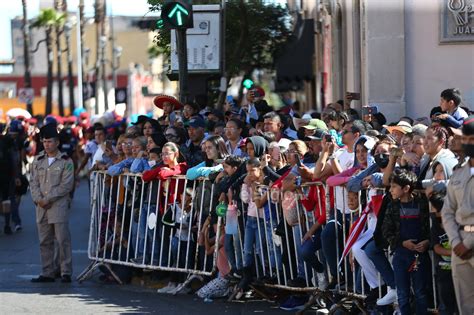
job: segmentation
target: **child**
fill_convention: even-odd
[[[454,289],[451,270],[451,246],[447,235],[442,225],[441,218],[441,210],[444,204],[444,199],[446,196],[446,191],[432,193],[429,199],[431,205],[431,209],[430,213],[432,225],[431,230],[431,241],[433,245],[434,255],[436,270],[436,279],[440,300],[439,310],[441,315],[448,314],[458,314],[457,307],[456,298],[454,294],[453,295]]]
[[[248,204],[247,217],[245,226],[244,245],[243,277],[238,287],[245,290],[252,278],[252,267],[254,260],[254,251],[253,253],[254,244],[263,265],[264,264],[263,249],[264,246],[262,236],[264,232],[264,224],[263,220],[264,216],[263,209],[263,205],[261,201],[261,197],[256,194],[258,185],[263,182],[263,172],[261,169],[261,162],[256,158],[250,158],[246,164],[247,174],[243,184],[240,196],[243,202]]]
[[[236,156],[228,156],[223,163],[224,171],[217,177],[216,182],[218,181],[218,188],[220,192],[220,200],[227,200],[228,204],[228,209],[226,215],[225,235],[224,244],[225,251],[231,268],[228,279],[236,278],[240,279],[242,271],[242,262],[241,239],[239,229],[239,216],[235,201],[233,200],[233,196],[237,196],[230,187],[227,193],[220,191],[220,187],[227,186],[227,183],[230,179],[237,171],[243,163],[243,158]]]
[[[396,169],[390,178],[390,193],[392,197],[392,202],[388,204],[382,227],[384,235],[389,243],[391,248],[394,252],[393,263],[399,306],[402,315],[408,314],[412,314],[410,307],[410,295],[411,289],[413,289],[416,302],[416,314],[427,314],[428,304],[427,295],[425,289],[429,284],[425,283],[425,279],[424,275],[426,268],[429,268],[429,258],[427,252],[429,245],[430,234],[429,225],[429,213],[427,200],[421,196],[414,196],[413,191],[417,181],[416,175],[412,172],[402,169]]]
[[[443,121],[442,125],[447,127],[460,128],[464,121],[464,119],[468,117],[468,115],[464,109],[459,106],[462,100],[461,95],[459,90],[455,88],[451,88],[443,91],[440,96],[440,108],[447,113],[435,116]]]

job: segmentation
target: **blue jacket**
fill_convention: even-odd
[[[127,159],[120,161],[120,162],[109,167],[107,171],[107,174],[111,176],[115,176],[120,175],[123,171],[124,168],[130,168],[134,160],[134,158],[127,158]]]

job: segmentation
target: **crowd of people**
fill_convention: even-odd
[[[440,314],[473,314],[474,240],[473,172],[474,168],[474,117],[469,108],[463,107],[460,90],[450,88],[441,92],[439,106],[435,106],[427,116],[418,118],[404,117],[390,124],[376,105],[363,106],[360,112],[352,108],[349,100],[326,105],[322,112],[299,113],[291,104],[276,111],[265,102],[265,91],[258,86],[249,90],[241,105],[228,96],[223,110],[204,108],[194,103],[182,104],[173,97],[162,95],[155,97],[154,104],[164,112],[158,119],[144,115],[129,125],[120,116],[107,124],[91,121],[86,113],[61,120],[51,116],[44,120],[43,125],[54,125],[59,131],[60,149],[72,159],[77,181],[81,174],[101,171],[112,179],[123,174],[140,174],[145,183],[167,180],[168,186],[150,190],[152,208],[158,207],[157,222],[162,225],[167,212],[163,205],[187,200],[174,210],[189,230],[173,235],[171,249],[174,266],[193,265],[192,259],[184,259],[186,251],[177,253],[193,241],[211,255],[218,246],[218,276],[207,281],[197,293],[200,297],[211,298],[229,295],[232,283],[243,292],[255,281],[275,282],[271,277],[256,279],[257,270],[261,267],[282,273],[282,255],[298,255],[294,276],[286,285],[290,287],[306,287],[307,265],[315,276],[313,285],[322,290],[353,286],[343,282],[353,279],[347,273],[363,273],[367,288],[367,307],[382,307],[397,303],[402,314],[426,314],[432,306],[432,295],[436,292]],[[16,118],[6,126],[0,139],[0,172],[13,175],[1,178],[3,207],[11,207],[5,216],[5,234],[11,234],[10,216],[17,231],[21,229],[19,198],[24,192],[24,161],[42,151],[38,121]],[[205,178],[213,188],[210,198],[226,210],[221,233],[217,233],[217,208],[208,209],[198,236],[191,228],[195,221],[189,217],[187,187],[184,182],[174,179],[178,174],[190,181]],[[296,241],[283,250],[271,251],[268,261],[262,258],[269,239],[282,228],[281,222],[287,225]],[[309,296],[300,294],[281,302],[281,308],[288,310],[301,309]],[[125,258],[136,263],[147,262],[146,235],[139,235],[138,256]],[[172,294],[183,280],[181,274],[170,272],[168,285],[158,291]],[[262,186],[286,193],[279,208],[262,191]],[[302,224],[295,204],[298,199],[310,216],[309,224]],[[146,226],[148,218],[144,215],[127,217],[139,226]],[[353,268],[342,268],[339,260],[346,251]],[[343,242],[350,235],[355,240],[349,245]],[[115,281],[106,272],[103,281]],[[360,276],[354,286],[360,292]],[[378,295],[381,284],[384,288],[383,297]],[[323,185],[305,186],[317,182]],[[428,253],[432,249],[433,259]]]

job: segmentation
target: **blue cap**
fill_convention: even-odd
[[[43,126],[44,125],[55,124],[53,125],[57,126],[57,122],[56,118],[55,118],[52,116],[46,116],[44,120]]]
[[[16,120],[16,119],[10,122],[9,128],[9,132],[16,133],[22,132],[23,130],[22,122],[20,120]]]
[[[188,124],[189,124],[190,127],[197,128],[205,128],[206,126],[206,122],[199,116],[195,116],[190,119]]]

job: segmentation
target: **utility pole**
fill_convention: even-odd
[[[95,114],[99,114],[99,107],[98,109],[99,102],[99,98],[100,82],[99,78],[100,72],[100,30],[99,24],[101,20],[101,11],[102,13],[101,4],[101,0],[95,0],[95,13],[96,35],[96,51],[95,74],[95,79],[94,77],[95,83]]]
[[[22,0],[23,12],[23,22],[22,29],[23,35],[24,61],[24,88],[31,88],[32,86],[31,74],[30,63],[30,48],[29,50],[30,42],[29,25],[27,15],[27,0]],[[32,102],[27,102],[27,110],[32,116],[34,115],[33,110]]]
[[[74,88],[73,69],[72,70],[73,61],[71,51],[71,34],[73,26],[71,21],[69,17],[64,26],[64,30],[66,38],[66,52],[68,72],[68,80],[69,100],[69,104],[70,114],[72,114],[75,108]],[[64,12],[67,12],[67,4],[66,0],[64,0],[63,4]]]
[[[170,29],[175,29],[179,68],[179,100],[183,103],[187,102],[188,94],[189,96],[188,87],[188,73],[187,50],[187,42],[186,30],[193,27],[193,10],[191,1],[185,0],[169,0],[163,5],[161,15],[164,27]]]
[[[101,68],[102,66],[101,72],[103,85],[104,101],[104,107],[106,111],[109,109],[108,104],[108,86],[107,82],[106,61],[105,54],[107,46],[107,42],[108,42],[106,35],[106,0],[103,0],[103,7],[101,26]]]
[[[85,77],[84,64],[84,47],[83,43],[84,35],[84,0],[80,0],[78,8],[78,15],[77,28],[78,26],[77,32],[77,36],[78,66],[77,70],[78,74],[78,91],[80,103],[79,105],[86,109],[86,110],[90,111],[90,107],[89,109],[88,106],[85,106],[83,92],[84,85],[86,76]]]
[[[188,101],[187,99],[189,94],[188,89],[188,67],[187,50],[186,29],[176,29],[177,43],[178,56],[179,66],[179,101],[184,104]]]
[[[113,86],[114,90],[117,88],[117,79],[116,64],[115,66],[116,60],[116,50],[115,43],[114,22],[114,18],[112,12],[112,7],[110,4],[109,26],[110,24],[110,40],[112,49],[111,50],[111,62]]]
[[[62,58],[61,37],[62,31],[60,23],[56,21],[55,29],[56,37],[56,43],[57,73],[58,95],[59,116],[64,116],[64,103],[63,96],[62,73]],[[58,13],[62,12],[63,4],[61,0],[55,0],[54,5],[56,12]]]

